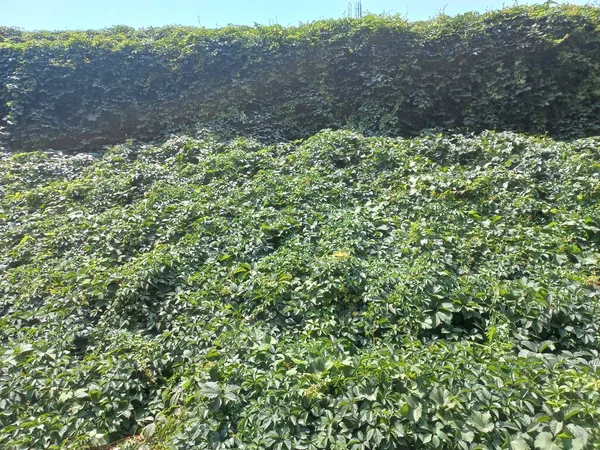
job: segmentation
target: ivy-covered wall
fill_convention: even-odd
[[[369,16],[365,18],[321,21],[296,27],[229,27],[217,30],[187,27],[136,29],[117,27],[101,31],[55,32],[28,32],[0,27],[0,145],[11,151],[42,149],[89,150],[130,138],[148,140],[183,127],[202,124],[270,141],[306,137],[321,129],[349,126],[369,134],[410,135],[429,128],[506,129],[534,133],[546,133],[563,138],[600,134],[600,7],[536,6],[511,8],[484,14],[469,14],[451,18],[443,15],[427,22],[408,22],[396,17]]]

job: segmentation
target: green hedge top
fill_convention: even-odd
[[[509,8],[484,14],[469,14],[410,23],[398,17],[369,16],[365,18],[320,21],[295,27],[233,26],[213,30],[193,27],[133,28],[117,27],[100,31],[55,32],[25,32],[10,28],[0,28],[0,143],[9,150],[57,149],[88,150],[129,138],[148,140],[182,127],[202,124],[271,141],[304,137],[324,128],[353,127],[369,134],[409,135],[430,128],[509,129],[568,138],[600,134],[600,7],[547,5]]]

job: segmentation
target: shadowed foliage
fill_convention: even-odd
[[[266,143],[307,137],[324,128],[350,127],[369,135],[411,136],[425,129],[511,130],[537,134],[546,132],[563,139],[600,134],[600,9],[596,6],[544,6],[523,6],[482,14],[469,14],[456,17],[441,16],[426,22],[409,23],[398,17],[369,16],[362,19],[327,20],[289,28],[277,26],[231,27],[215,30],[179,27],[136,29],[117,27],[102,31],[50,32],[28,32],[2,27],[0,33],[0,142],[10,151],[55,149],[92,150],[130,138],[141,140],[160,139],[165,133],[201,123],[227,135],[252,136]]]

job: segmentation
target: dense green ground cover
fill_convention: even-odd
[[[120,144],[99,155],[65,156],[51,153],[5,154],[0,163],[0,448],[85,448],[140,433],[153,448],[396,449],[439,448],[525,449],[600,448],[599,278],[600,234],[600,138],[590,138],[569,143],[514,134],[434,135],[411,139],[367,138],[345,131],[324,131],[306,140],[267,147],[249,139],[222,143],[208,136],[174,137],[160,145]]]
[[[163,134],[201,123],[216,129],[271,142],[308,137],[325,128],[352,127],[369,135],[412,136],[424,129],[511,130],[571,139],[600,134],[600,7],[594,6],[555,5],[547,1],[545,5],[512,7],[483,14],[472,13],[454,17],[442,15],[426,22],[408,22],[400,17],[369,16],[362,19],[325,20],[293,27],[269,26],[244,27],[230,26],[216,30],[193,27],[168,27],[137,30],[125,27],[96,31],[29,32],[0,26],[0,145],[11,151],[58,149],[92,151],[103,144],[121,143],[127,138],[149,140],[161,138]]]

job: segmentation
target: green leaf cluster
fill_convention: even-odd
[[[130,138],[141,140],[162,139],[165,132],[173,132],[203,124],[224,135],[252,136],[268,143],[308,137],[325,128],[351,128],[369,135],[412,136],[424,129],[508,130],[570,138],[600,134],[600,8],[592,6],[554,5],[548,1],[545,5],[513,7],[483,14],[467,14],[452,18],[442,15],[429,21],[409,23],[400,17],[368,16],[362,19],[325,20],[293,27],[267,26],[230,26],[216,30],[188,27],[135,29],[116,27],[101,31],[30,32],[0,27],[0,145],[13,152],[45,149],[92,150]]]
[[[592,449],[600,446],[600,273],[600,139],[588,138],[564,142],[512,133],[485,132],[477,135],[430,134],[414,138],[365,137],[354,132],[325,130],[305,140],[267,146],[251,139],[219,140],[209,135],[175,136],[154,145],[131,142],[111,147],[101,154],[22,153],[1,155],[0,173],[0,448],[91,448],[137,435],[140,448],[257,449]]]

